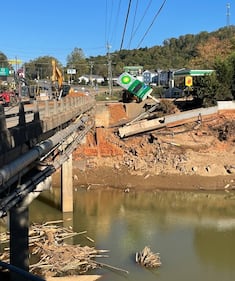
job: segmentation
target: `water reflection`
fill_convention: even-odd
[[[99,249],[110,249],[109,257],[99,259],[99,261],[128,270],[129,274],[103,269],[92,273],[103,273],[103,280],[110,280],[114,281],[123,280],[150,280],[171,281],[183,280],[230,281],[235,279],[235,270],[233,263],[235,256],[235,247],[233,241],[235,234],[235,202],[233,194],[222,193],[170,192],[126,193],[116,190],[91,190],[77,189],[74,195],[74,213],[68,215],[72,220],[66,222],[73,225],[74,230],[78,232],[86,230],[88,234],[74,238],[74,243],[84,245],[93,246]],[[160,252],[162,267],[155,270],[148,270],[137,265],[134,260],[134,252],[142,250],[145,246],[149,246],[153,252]],[[38,221],[56,220],[63,218],[62,214],[56,209],[49,207],[36,200],[31,206],[31,219]],[[86,236],[91,238],[96,242],[92,243]]]

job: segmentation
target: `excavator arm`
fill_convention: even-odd
[[[68,85],[64,85],[64,78],[62,73],[58,67],[57,68],[56,62],[53,58],[52,63],[52,73],[51,80],[54,85],[56,85],[56,96],[58,100],[62,98],[61,97],[65,96],[69,93],[70,89],[70,86]]]
[[[63,76],[59,68],[57,67],[56,62],[53,58],[52,63],[52,75],[51,79],[54,84],[57,80],[58,84],[59,90],[62,88],[63,80],[64,82]]]

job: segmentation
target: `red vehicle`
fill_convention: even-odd
[[[1,92],[0,95],[0,103],[8,106],[9,105],[14,104],[17,100],[15,93],[11,91],[3,91],[5,92]]]

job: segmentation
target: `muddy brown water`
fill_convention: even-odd
[[[51,204],[44,203],[40,200],[35,200],[30,207],[30,216],[32,221],[43,222],[53,220],[64,219],[64,225],[73,227],[74,231],[87,231],[86,235],[80,235],[67,242],[83,245],[93,246],[98,249],[109,249],[108,257],[98,258],[98,261],[119,268],[120,270],[105,268],[94,270],[90,274],[102,274],[102,280],[123,281],[155,280],[164,281],[196,281],[200,280],[211,281],[228,281],[235,280],[235,269],[234,265],[235,255],[235,193],[222,191],[170,191],[126,192],[116,189],[88,189],[76,187],[74,191],[74,212],[63,214]],[[153,252],[160,254],[162,266],[156,269],[146,269],[135,263],[135,252],[142,250],[145,246],[149,246]],[[59,188],[53,188],[53,196],[59,203]],[[121,270],[127,270],[128,274]]]

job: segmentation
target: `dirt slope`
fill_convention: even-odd
[[[154,131],[149,133],[122,139],[117,135],[117,128],[112,128],[111,125],[129,118],[121,109],[120,104],[109,106],[105,116],[105,121],[107,125],[107,115],[109,118],[109,126],[96,128],[95,134],[90,134],[87,138],[87,142],[78,148],[74,154],[74,172],[77,185],[78,184],[114,186],[121,186],[124,188],[175,188],[179,189],[187,187],[200,189],[207,188],[213,188],[217,189],[226,188],[235,189],[235,112],[229,111],[221,112],[204,120],[199,125],[194,122],[171,128]]]

